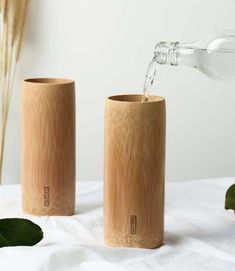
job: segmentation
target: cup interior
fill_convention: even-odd
[[[74,81],[69,79],[57,78],[33,78],[31,79],[27,79],[23,81],[31,83],[48,84],[67,84],[74,83]]]
[[[142,98],[143,96],[139,94],[128,94],[126,95],[116,95],[108,97],[109,100],[117,101],[122,102],[141,102],[142,104]],[[162,101],[165,99],[163,97],[159,96],[149,96],[148,101],[143,103],[155,102]]]

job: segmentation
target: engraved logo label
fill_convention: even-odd
[[[137,219],[136,215],[131,215],[130,218],[130,233],[132,234],[136,234],[137,223]]]
[[[50,191],[49,187],[44,187],[44,197],[43,195],[44,201],[44,206],[46,207],[50,206]]]

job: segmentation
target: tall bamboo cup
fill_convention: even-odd
[[[151,96],[148,102],[141,102],[142,95],[122,95],[109,97],[106,101],[105,120],[105,158],[104,173],[105,177],[104,206],[104,235],[105,241],[108,245],[115,246],[151,248],[155,248],[163,245],[164,233],[164,186],[165,164],[165,102],[164,98],[156,96]]]
[[[75,207],[75,84],[72,80],[49,78],[25,79],[22,84],[21,107],[21,169],[22,191],[22,203],[24,212],[35,215],[73,215]]]

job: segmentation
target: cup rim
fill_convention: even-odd
[[[142,101],[143,94],[122,94],[120,95],[113,95],[108,97],[107,100],[114,102],[125,103],[134,103],[147,104],[159,102],[164,101],[165,99],[164,97],[155,95],[150,95],[148,101]]]
[[[24,79],[23,81],[24,83],[41,84],[59,85],[71,84],[75,83],[75,81],[70,79],[59,78],[47,77],[40,77],[38,78],[32,78]]]

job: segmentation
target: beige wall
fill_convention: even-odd
[[[235,24],[235,0],[181,0],[175,1],[164,0],[32,0],[22,61],[19,66],[11,107],[7,138],[6,152],[3,175],[5,183],[19,183],[19,144],[20,140],[19,135],[20,124],[19,111],[19,81],[25,77],[49,76],[75,78],[77,85],[77,180],[101,180],[103,172],[103,124],[104,102],[105,97],[116,93],[133,92],[140,93],[148,62],[152,56],[154,47],[157,41],[165,40],[180,41],[191,41],[203,38],[219,29],[233,28]],[[235,83],[229,82],[214,82],[193,69],[181,67],[177,68],[159,66],[158,81],[151,93],[166,96],[167,106],[167,181],[174,181],[188,180],[207,177],[230,176],[235,175]]]

